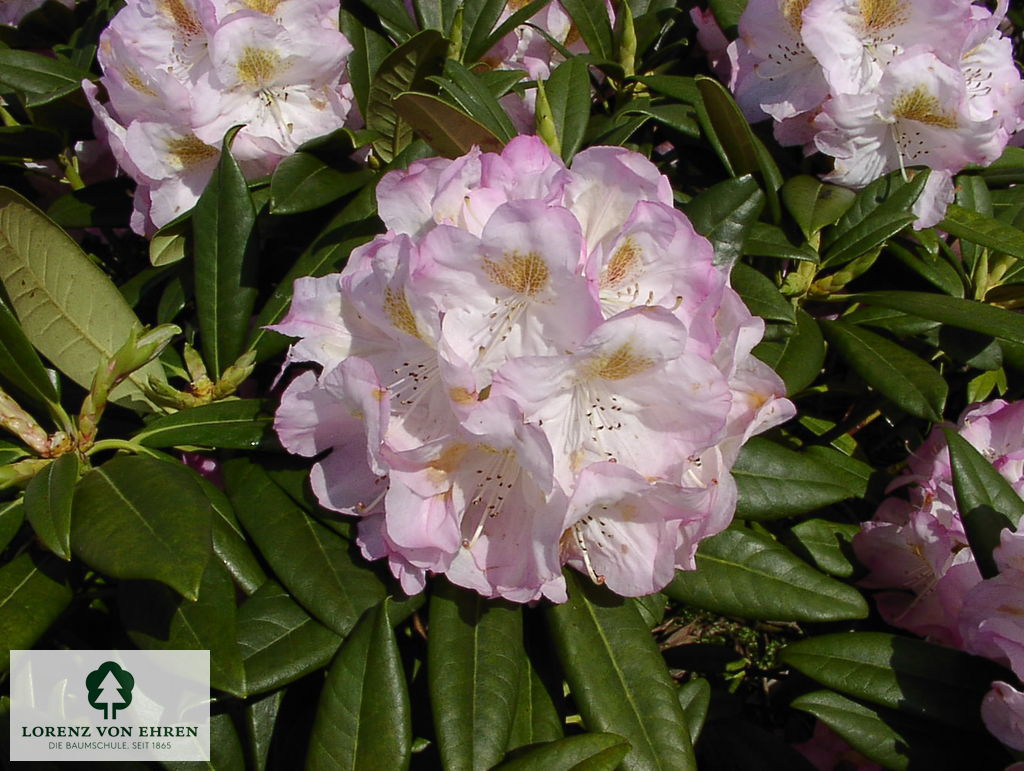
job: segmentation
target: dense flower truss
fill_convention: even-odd
[[[733,515],[736,495],[730,472],[743,441],[794,414],[779,377],[750,353],[763,334],[763,321],[750,314],[713,260],[712,247],[674,207],[668,182],[645,157],[618,147],[595,147],[577,155],[570,170],[535,137],[517,137],[499,155],[475,151],[454,161],[433,157],[384,176],[378,187],[379,212],[389,231],[354,252],[342,274],[297,280],[290,314],[274,329],[295,338],[288,360],[316,365],[290,382],[274,421],[283,446],[296,454],[319,457],[312,472],[312,487],[323,506],[360,517],[359,542],[367,558],[386,558],[407,592],[421,591],[428,573],[440,573],[486,596],[521,601],[566,599],[562,565],[569,564],[622,595],[641,596],[665,587],[677,568],[693,568],[698,541],[724,529]]]
[[[939,222],[953,194],[952,176],[969,164],[987,165],[997,159],[1014,133],[1024,127],[1024,83],[1014,63],[1010,41],[998,29],[1006,13],[1007,0],[1001,0],[994,12],[964,0],[750,0],[739,22],[740,38],[727,45],[707,15],[694,11],[694,20],[719,72],[727,78],[748,120],[775,119],[775,136],[781,143],[804,145],[808,152],[819,151],[835,158],[835,168],[828,180],[857,189],[889,172],[920,164],[934,170],[914,210],[921,228]]]
[[[911,457],[906,474],[894,482],[893,487],[908,486],[907,498],[888,498],[852,542],[858,557],[871,572],[862,584],[885,590],[875,595],[880,614],[891,624],[1008,665],[1020,679],[1024,679],[1024,532],[1002,531],[1001,543],[993,552],[999,575],[983,580],[972,554],[956,504],[947,444],[940,428],[936,428],[922,447]],[[993,465],[1019,494],[1024,494],[1024,403],[996,400],[966,409],[958,424],[957,431]],[[1013,749],[1024,749],[1024,694],[1008,683],[996,682],[983,703],[982,715],[991,733]]]
[[[102,34],[98,54],[107,101],[103,102],[95,84],[82,84],[121,168],[138,183],[132,226],[138,232],[148,234],[193,206],[217,164],[224,135],[231,126],[244,124],[231,149],[248,177],[267,173],[302,143],[344,125],[353,113],[353,100],[345,63],[352,48],[337,27],[339,0],[130,0]]]

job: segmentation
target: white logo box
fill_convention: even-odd
[[[10,724],[10,761],[51,761],[210,760],[210,714],[209,651],[177,650],[164,651],[120,650],[12,650],[10,669],[11,701]]]

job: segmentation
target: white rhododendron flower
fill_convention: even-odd
[[[313,466],[312,487],[324,507],[361,517],[358,540],[368,558],[385,558],[407,592],[420,591],[429,573],[444,573],[456,584],[511,601],[566,598],[562,567],[567,563],[623,595],[640,596],[662,589],[678,568],[693,568],[696,544],[729,525],[737,497],[730,470],[744,441],[794,414],[779,377],[750,353],[764,331],[730,287],[726,270],[713,264],[713,248],[673,206],[668,182],[646,158],[621,148],[593,147],[577,155],[569,169],[535,137],[517,137],[499,154],[475,151],[455,160],[427,159],[385,176],[378,187],[379,212],[389,231],[353,252],[343,273],[297,281],[290,313],[275,329],[296,339],[287,358],[316,365],[293,379],[274,420],[281,441],[292,453],[324,456]]]
[[[969,164],[986,165],[996,160],[1024,123],[1024,83],[1013,61],[1011,42],[997,29],[1006,14],[1007,1],[1001,0],[994,11],[965,0],[750,0],[739,22],[740,37],[722,50],[711,19],[702,13],[691,13],[702,39],[714,46],[708,53],[731,87],[748,120],[775,119],[775,136],[781,144],[803,145],[808,152],[819,151],[837,159],[828,181],[858,189],[885,174],[917,165],[933,171],[914,209],[918,229],[939,223],[953,197],[953,176]]]
[[[145,235],[193,207],[219,159],[223,137],[232,126],[244,124],[231,149],[248,177],[266,174],[302,143],[345,125],[354,116],[352,91],[347,79],[346,61],[352,47],[337,28],[338,3],[319,0],[251,0],[131,0],[102,34],[98,53],[107,101],[102,101],[97,86],[86,82],[83,87],[121,168],[138,183],[132,227]]]

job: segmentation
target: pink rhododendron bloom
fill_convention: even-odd
[[[4,0],[0,5],[0,25],[18,26],[25,16],[39,8],[44,4],[45,0]],[[68,8],[73,8],[75,4],[75,0],[58,0],[58,2]]]
[[[826,179],[858,190],[886,173],[924,165],[933,171],[913,209],[918,229],[939,223],[953,197],[953,176],[969,164],[986,165],[995,161],[1024,124],[1024,84],[1013,60],[1011,41],[998,30],[1008,4],[1002,0],[993,11],[965,0],[885,0],[750,0],[739,22],[740,37],[721,50],[720,32],[705,15],[694,16],[700,41],[707,47],[716,70],[729,69],[726,80],[749,121],[772,117],[779,143],[802,145],[808,153],[816,150],[835,158],[835,169]]]
[[[285,0],[269,3],[223,0],[132,0],[118,13],[101,36],[98,54],[107,101],[103,101],[95,84],[83,84],[99,126],[121,168],[138,183],[132,228],[146,235],[193,207],[217,164],[224,135],[231,126],[244,124],[231,149],[248,178],[265,175],[302,143],[346,124],[354,115],[352,90],[347,81],[346,60],[352,48],[337,27],[338,3],[325,0]]]
[[[594,147],[579,154],[569,169],[535,137],[517,137],[500,153],[472,152],[456,160],[427,159],[385,176],[378,186],[379,212],[389,232],[353,252],[342,274],[297,281],[290,313],[274,329],[296,339],[287,360],[314,364],[286,389],[274,423],[284,445],[294,453],[314,457],[313,488],[323,506],[360,517],[358,541],[367,558],[385,558],[407,593],[421,590],[428,575],[439,573],[486,596],[521,601],[566,599],[562,567],[569,564],[624,595],[639,596],[662,589],[678,568],[693,568],[696,544],[729,525],[737,498],[730,470],[745,439],[785,420],[794,412],[777,375],[750,354],[764,329],[729,286],[727,271],[714,265],[712,248],[672,206],[669,184],[643,156],[618,148]]]
[[[1005,682],[995,681],[992,689],[982,701],[981,714],[987,729],[1002,743],[1015,750],[1024,750],[1024,694]],[[1023,764],[1015,764],[1012,769]]]

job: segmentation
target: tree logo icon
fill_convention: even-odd
[[[117,710],[127,707],[132,702],[132,692],[135,682],[134,678],[131,673],[123,669],[116,662],[108,661],[102,664],[95,670],[89,673],[86,678],[89,705],[99,710],[103,710],[105,719],[116,718]]]

